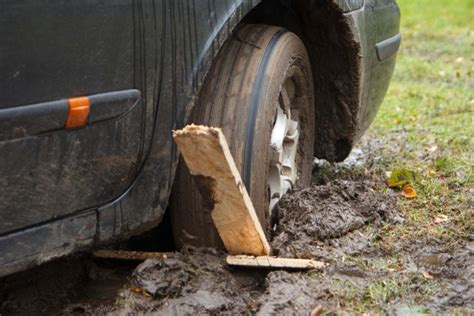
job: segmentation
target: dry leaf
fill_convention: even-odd
[[[425,271],[421,272],[421,273],[424,277],[424,278],[428,280],[432,280],[433,278],[433,276],[427,272]]]
[[[402,189],[401,193],[404,197],[409,198],[413,198],[417,196],[416,190],[409,184],[405,184]]]
[[[151,295],[145,290],[138,287],[129,287],[130,291],[134,292],[135,293],[143,295],[149,297],[151,297]]]
[[[135,293],[141,293],[142,291],[143,290],[137,287],[130,287],[130,290]]]

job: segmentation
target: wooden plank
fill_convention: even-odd
[[[297,269],[301,270],[316,269],[320,269],[324,268],[327,264],[323,262],[309,259],[280,258],[267,256],[261,256],[257,257],[251,256],[240,255],[238,256],[227,256],[226,259],[227,264],[235,266],[253,267],[264,268],[274,268]]]
[[[171,256],[171,253],[161,252],[153,252],[135,251],[115,250],[111,250],[105,249],[103,250],[97,250],[93,252],[93,256],[100,258],[112,259],[129,260],[134,260],[141,261],[152,258],[153,259],[165,259]]]
[[[212,218],[227,250],[230,254],[269,255],[270,248],[249,196],[243,183],[235,164],[222,131],[218,128],[195,125],[189,125],[181,130],[173,131],[173,136],[190,171],[193,176],[206,204],[210,205]]]

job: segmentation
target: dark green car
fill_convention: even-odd
[[[269,227],[273,207],[288,190],[309,185],[313,156],[331,161],[342,161],[371,123],[388,88],[400,42],[399,26],[400,12],[395,0],[122,0],[100,1],[31,0],[2,2],[0,13],[0,188],[0,277],[76,251],[88,249],[149,230],[161,222],[165,211],[169,209],[176,244],[219,245],[219,239],[195,185],[183,165],[170,132],[191,122],[222,127],[230,148],[263,226]]]

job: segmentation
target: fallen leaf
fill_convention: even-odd
[[[149,297],[151,297],[151,295],[145,290],[138,287],[132,287],[128,288],[133,292],[139,294]]]
[[[409,183],[413,183],[415,177],[413,172],[409,170],[405,169],[399,169],[391,172],[390,178],[387,181],[387,185],[390,187],[400,187],[404,185]]]
[[[440,223],[447,222],[449,221],[449,217],[446,215],[442,214],[438,214],[435,218],[435,223]]]
[[[137,287],[130,287],[130,290],[133,292],[137,293],[141,293],[142,291],[143,290]]]
[[[424,278],[428,280],[432,280],[433,278],[433,276],[429,273],[425,271],[422,271],[421,273],[424,277]]]
[[[401,193],[404,197],[409,198],[413,198],[417,196],[416,190],[409,184],[405,184],[402,189]]]

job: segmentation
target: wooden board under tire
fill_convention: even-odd
[[[94,257],[107,259],[130,260],[134,260],[141,261],[152,258],[155,259],[165,259],[168,257],[173,255],[172,253],[158,252],[131,251],[121,250],[104,249],[102,250],[97,250],[93,251]]]
[[[297,269],[301,270],[316,269],[320,269],[324,268],[327,264],[323,262],[309,259],[280,258],[276,257],[264,256],[257,256],[259,257],[239,255],[241,256],[227,256],[226,259],[227,264],[235,266],[251,267],[266,268],[274,268]]]
[[[228,147],[227,143],[220,129],[198,125],[189,125],[184,128],[173,132],[173,136],[188,167],[203,197],[203,201],[211,211],[212,219],[227,250],[230,254],[245,254],[259,256],[270,254],[270,248],[249,196],[244,185]]]

